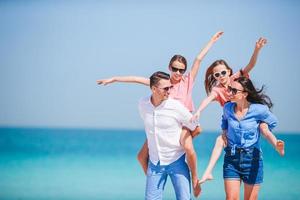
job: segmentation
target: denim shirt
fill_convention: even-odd
[[[235,115],[234,109],[237,103],[227,102],[224,107],[221,126],[223,130],[227,130],[226,137],[227,135],[228,145],[229,147],[238,148],[244,148],[255,147],[260,149],[260,142],[259,144],[260,136],[260,130],[259,125],[262,121],[268,124],[270,131],[277,125],[277,118],[271,113],[269,109],[266,105],[260,104],[250,104],[248,111],[242,119],[238,120]]]

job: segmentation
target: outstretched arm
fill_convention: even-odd
[[[260,125],[260,130],[262,134],[268,141],[276,150],[281,156],[284,156],[284,151],[285,145],[284,141],[280,140],[278,140],[274,134],[270,131],[267,124],[262,122]]]
[[[107,85],[111,83],[118,82],[137,83],[142,84],[149,86],[150,85],[150,81],[149,78],[134,76],[115,76],[117,77],[113,77],[105,79],[97,80],[97,84],[102,85],[100,84]]]
[[[261,49],[267,42],[268,41],[264,38],[259,38],[258,42],[257,40],[256,43],[255,48],[249,63],[248,64],[243,70],[244,75],[245,74],[248,74],[254,67],[256,63],[258,55]]]
[[[205,98],[200,104],[199,108],[197,110],[194,114],[192,118],[191,117],[191,121],[195,121],[199,120],[201,112],[206,108],[209,104],[210,103],[214,100],[215,100],[216,96],[215,93],[210,93],[210,95]]]
[[[202,61],[205,56],[208,52],[209,50],[216,41],[222,36],[223,32],[221,31],[220,31],[216,33],[215,34],[197,56],[194,61],[191,71],[191,76],[192,74],[193,79],[195,79],[199,70],[201,61]]]

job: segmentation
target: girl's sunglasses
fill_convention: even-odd
[[[224,71],[214,73],[213,75],[215,78],[219,78],[220,76],[224,76],[228,73],[227,72],[226,70],[222,70]]]
[[[171,67],[171,71],[175,73],[178,71],[182,74],[184,73],[186,69],[180,69],[175,67]]]
[[[239,92],[244,92],[244,90],[240,90],[236,88],[232,88],[231,86],[228,86],[227,90],[228,92],[233,94],[234,95],[235,95]]]

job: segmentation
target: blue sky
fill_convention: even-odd
[[[138,114],[137,103],[140,98],[150,93],[150,89],[142,85],[126,84],[115,84],[107,86],[98,86],[95,80],[116,75],[138,75],[148,77],[155,71],[160,70],[166,71],[169,60],[175,53],[186,56],[190,68],[194,58],[216,31],[223,30],[225,34],[214,46],[202,62],[194,90],[193,98],[196,105],[206,96],[203,85],[205,70],[214,60],[224,58],[235,71],[243,67],[248,63],[257,39],[261,36],[268,38],[268,43],[262,50],[255,68],[251,73],[251,77],[257,87],[267,85],[266,91],[275,104],[273,111],[280,121],[276,131],[283,132],[300,132],[299,117],[300,110],[298,101],[300,97],[298,78],[300,73],[300,65],[296,60],[300,51],[300,22],[300,1],[250,1],[246,2],[234,1],[162,1],[129,1],[0,1],[0,89],[1,93],[0,108],[0,126],[66,127],[94,128],[143,129],[143,124]],[[220,121],[222,110],[218,104],[214,102],[202,114],[200,122],[205,130],[219,130]]]

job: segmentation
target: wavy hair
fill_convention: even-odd
[[[266,105],[270,108],[269,109],[273,107],[273,104],[269,96],[267,96],[264,92],[265,85],[264,87],[263,85],[261,89],[256,89],[253,84],[251,80],[249,78],[242,76],[235,79],[233,80],[241,84],[245,92],[249,93],[248,94],[246,98],[248,102],[262,104]]]

